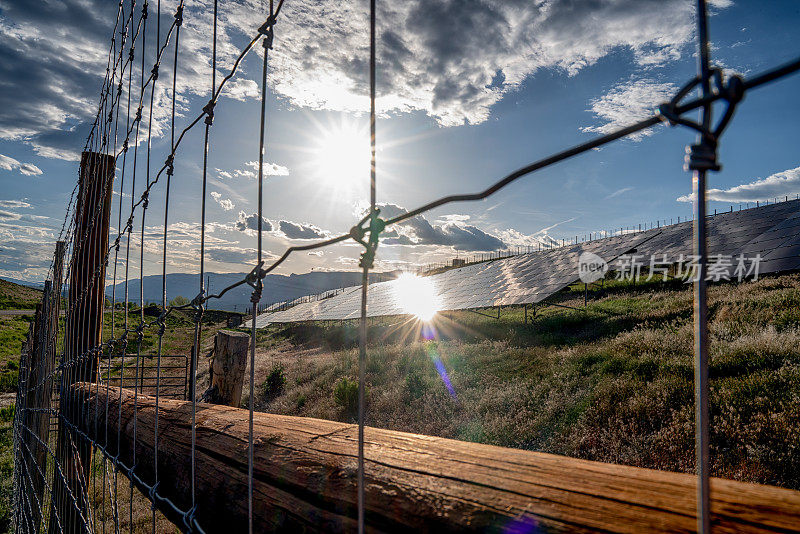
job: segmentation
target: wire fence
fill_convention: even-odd
[[[357,489],[355,524],[363,532],[365,519],[364,405],[368,282],[382,231],[445,204],[480,200],[539,170],[659,124],[679,125],[698,131],[698,141],[688,149],[686,169],[694,172],[694,254],[705,259],[706,172],[720,169],[716,159],[718,142],[745,93],[800,70],[800,59],[748,78],[726,76],[710,62],[705,0],[697,0],[698,73],[651,117],[542,159],[513,172],[478,192],[448,195],[389,219],[381,219],[376,197],[376,1],[370,0],[370,210],[348,233],[317,242],[287,248],[275,261],[266,262],[262,242],[265,136],[268,63],[284,2],[270,0],[264,19],[221,80],[217,80],[218,5],[206,15],[211,18],[212,71],[207,104],[180,129],[176,122],[176,82],[181,55],[180,42],[185,3],[180,0],[168,26],[162,29],[161,4],[121,0],[116,13],[98,109],[84,149],[79,178],[69,200],[42,301],[22,355],[14,425],[14,521],[18,532],[162,531],[165,521],[186,532],[205,532],[198,503],[197,438],[198,359],[208,335],[208,303],[243,285],[252,287],[251,309],[254,317],[260,310],[264,277],[284,263],[290,255],[352,240],[364,246],[359,265],[363,273],[359,335]],[[205,287],[206,212],[209,154],[216,107],[225,85],[236,75],[242,60],[261,43],[262,57],[258,175],[258,249],[249,275],[213,294]],[[188,131],[204,124],[197,294],[188,304],[170,305],[167,300],[171,181]],[[697,429],[698,529],[709,531],[708,384],[705,260],[695,283],[695,380]],[[163,234],[158,237],[161,248],[161,302],[156,316],[145,315],[145,306],[130,307],[131,267],[139,272],[139,303],[144,303],[143,279],[147,212],[157,190],[164,205]],[[185,446],[186,465],[180,467],[181,480],[163,478],[158,461],[170,438],[162,420],[162,404],[172,398],[186,398],[190,407],[190,442]],[[152,145],[155,95],[161,69],[171,54],[170,148],[159,167]],[[246,525],[253,532],[253,471],[263,468],[255,463],[254,422],[256,325],[253,320],[248,355],[249,385]],[[182,335],[189,343],[188,357],[164,354],[165,335]],[[164,490],[167,484],[185,484],[187,498],[176,502]],[[115,236],[111,233],[112,192],[118,196]],[[104,313],[107,276],[113,280],[110,311]],[[713,122],[712,109],[718,101],[724,108],[717,122]],[[192,326],[179,331],[172,319],[185,318]],[[148,25],[156,24],[154,45],[147,43]],[[697,123],[686,116],[697,109],[701,116]],[[117,281],[124,281],[122,295],[117,292]],[[145,397],[151,405],[138,410]]]

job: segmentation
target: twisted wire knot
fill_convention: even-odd
[[[214,110],[216,103],[214,99],[212,99],[207,103],[208,104],[201,109],[206,114],[205,123],[209,126],[213,125],[214,115]]]
[[[191,306],[196,309],[198,310],[202,310],[202,305],[205,294],[205,290],[201,290],[195,297],[191,302]]]
[[[180,4],[178,6],[174,17],[176,22],[175,21],[176,26],[180,27],[182,25],[183,17],[183,6],[184,5]]]
[[[378,217],[380,210],[376,208],[357,225],[351,228],[350,235],[355,241],[363,245],[366,248],[360,257],[359,267],[371,269],[374,264],[374,260],[381,232],[385,229],[386,222]],[[362,228],[362,224],[366,223],[369,220],[369,225],[368,229]],[[368,241],[364,241],[364,237],[369,231],[369,237]]]
[[[195,521],[196,505],[190,508],[183,516],[183,522],[187,529],[191,532],[194,530],[192,526]]]
[[[714,139],[705,138],[700,143],[691,145],[686,148],[686,152],[684,170],[689,171],[710,171],[718,171],[722,168],[717,162],[717,143]]]

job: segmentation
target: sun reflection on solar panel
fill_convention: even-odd
[[[433,281],[427,277],[420,277],[410,273],[402,273],[394,283],[394,298],[398,306],[406,313],[411,315],[424,322],[430,322],[441,308],[441,301]]]

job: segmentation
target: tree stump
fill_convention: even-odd
[[[247,356],[249,347],[250,335],[241,332],[221,331],[215,335],[214,342],[213,356],[209,366],[209,388],[201,397],[201,402],[239,407],[241,400],[244,376],[247,365]]]

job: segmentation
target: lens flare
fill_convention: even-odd
[[[417,276],[411,273],[402,273],[394,283],[394,297],[397,304],[405,313],[412,315],[424,322],[428,322],[432,320],[441,307],[440,299],[434,284],[430,278]]]
[[[429,357],[433,363],[444,385],[453,399],[458,400],[456,393],[448,374],[443,362],[437,350],[436,342],[428,342],[426,349]]]

